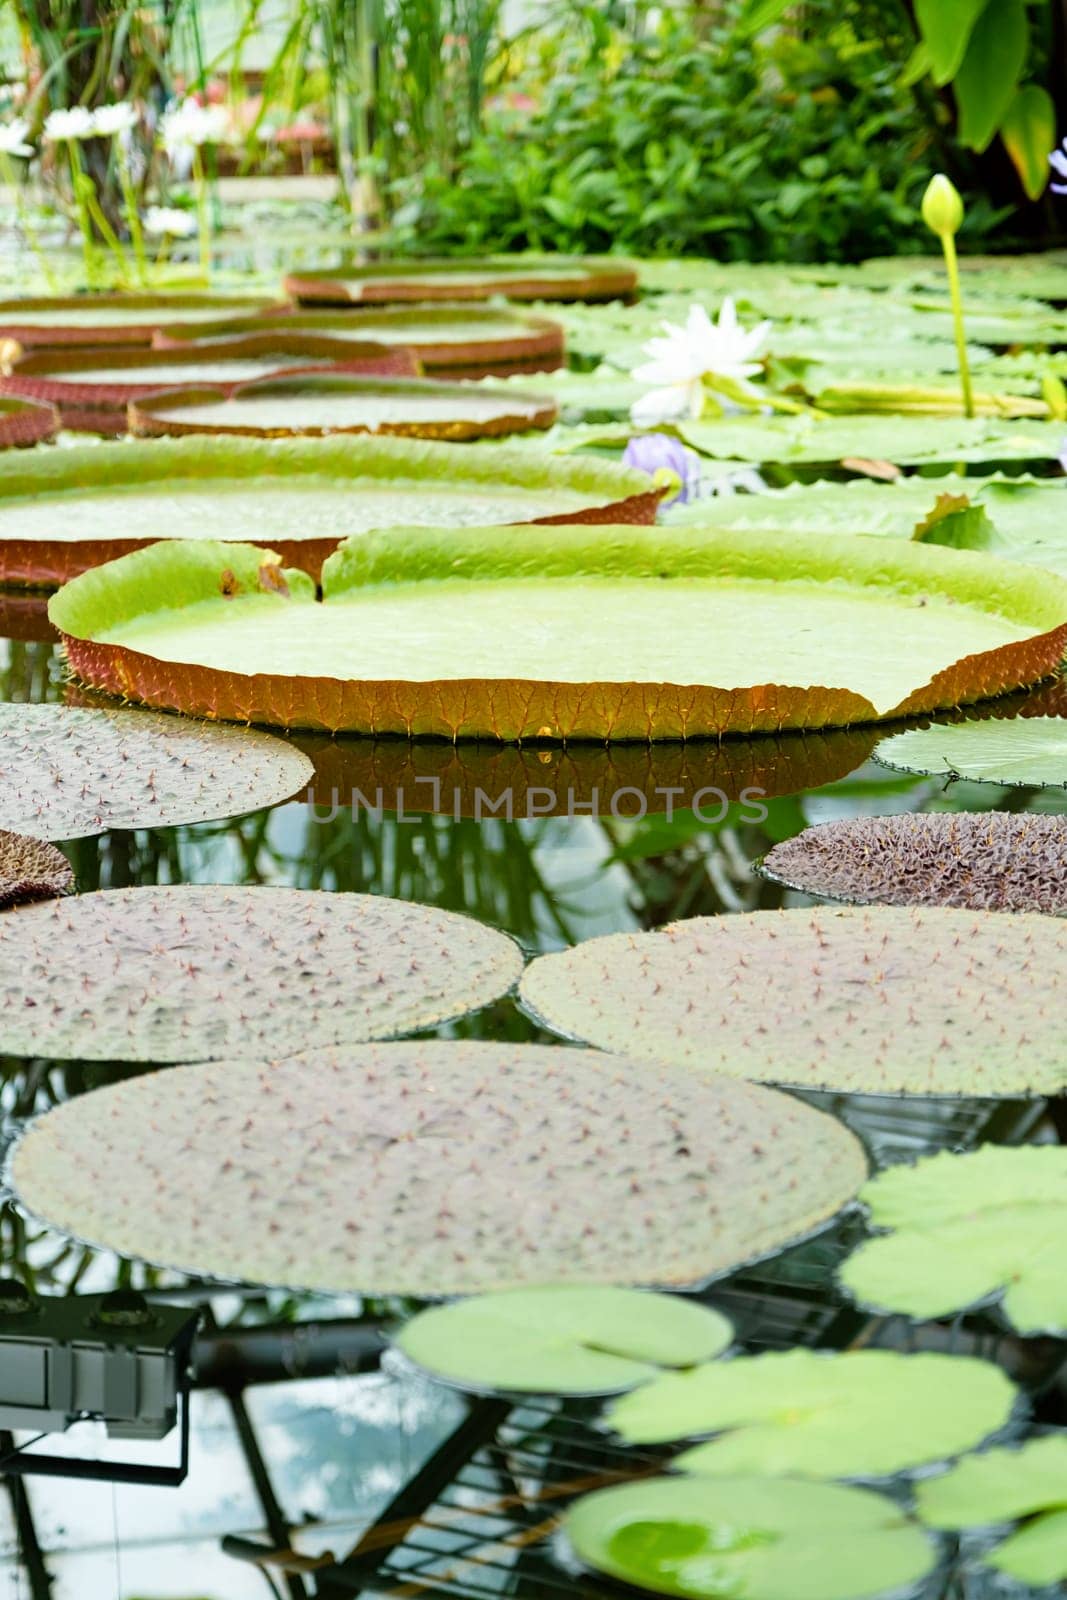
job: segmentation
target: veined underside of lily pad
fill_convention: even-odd
[[[158,546],[72,583],[50,607],[75,672],[88,687],[207,717],[315,729],[450,739],[648,741],[863,724],[985,698],[1046,677],[1059,665],[1067,638],[1067,584],[980,555],[845,539],[808,540],[764,534],[743,540],[684,529],[571,528],[393,529],[351,540],[324,567],[321,605],[310,582],[254,548],[189,542]]]
[[[325,437],[337,434],[371,434],[458,441],[500,436],[550,428],[558,413],[552,397],[473,384],[446,383],[437,380],[361,379],[331,371],[277,374],[220,390],[218,386],[198,386],[156,393],[132,402],[128,411],[131,431],[141,436],[232,435],[265,438],[302,436]]]
[[[164,322],[179,325],[257,314],[273,303],[266,296],[210,294],[136,294],[106,293],[93,295],[31,297],[0,301],[0,340],[12,339],[25,349],[61,349],[73,346],[150,345],[155,332]]]
[[[611,462],[588,459],[558,462],[526,450],[488,444],[475,452],[435,441],[373,437],[326,439],[197,438],[147,441],[135,449],[123,444],[94,445],[0,461],[0,584],[53,588],[84,571],[164,539],[248,539],[280,553],[283,561],[317,577],[325,560],[344,538],[403,521],[454,527],[491,521],[652,522],[662,493],[645,474]]]

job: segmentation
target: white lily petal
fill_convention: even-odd
[[[691,406],[691,384],[680,384],[653,389],[632,405],[630,414],[632,423],[639,427],[649,428],[665,422],[680,420],[692,415]]]

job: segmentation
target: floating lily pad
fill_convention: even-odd
[[[632,295],[637,289],[637,269],[620,260],[554,256],[542,258],[514,256],[483,259],[431,259],[380,261],[364,266],[349,266],[327,271],[292,274],[285,279],[285,292],[300,302],[342,305],[421,301],[482,301],[501,294],[514,301],[542,300],[612,300]]]
[[[14,1156],[12,1175],[22,1203],[61,1228],[121,1251],[212,1275],[309,1288],[435,1296],[541,1284],[671,1284],[711,1278],[796,1238],[836,1213],[863,1181],[866,1165],[860,1144],[840,1123],[787,1096],[699,1073],[685,1076],[630,1059],[551,1047],[450,1041],[416,1042],[314,1053],[268,1066],[245,1059],[145,1075],[65,1104],[33,1123]],[[455,915],[444,938],[429,944],[421,982],[406,972],[414,939],[398,950],[399,912],[386,901],[380,956],[400,971],[409,993],[446,979],[473,1000]],[[360,968],[353,954],[337,971],[337,996],[350,1016],[303,1004],[291,1024],[350,1032]],[[275,1053],[287,1043],[274,990],[263,988],[247,1027],[232,1037]],[[264,935],[288,937],[279,902],[264,901]],[[407,906],[417,929],[444,915]],[[306,927],[292,933],[294,947],[309,959]],[[331,904],[359,898],[330,893],[303,899]],[[276,982],[259,952],[260,983]],[[19,923],[42,908],[10,914]]]
[[[951,1472],[917,1486],[918,1513],[930,1527],[954,1531],[1024,1519],[1021,1528],[983,1555],[985,1563],[1035,1588],[1056,1584],[1067,1580],[1067,1435],[1060,1433],[1032,1440],[1018,1447],[990,1450],[959,1463]]]
[[[348,536],[403,522],[454,528],[493,521],[653,521],[661,492],[646,475],[605,460],[547,460],[528,450],[489,445],[474,452],[431,441],[366,437],[280,440],[201,437],[147,442],[135,450],[120,442],[0,459],[0,583],[48,586],[161,539],[247,539],[277,548],[285,560],[317,577],[324,559]]]
[[[523,965],[520,953],[508,937],[460,915],[373,895],[327,894],[272,887],[245,888],[198,885],[96,891],[64,903],[28,907],[0,921],[0,986],[14,1015],[3,1039],[8,1053],[65,1059],[182,1062],[233,1056],[264,1059],[345,1040],[390,1038],[462,1015],[498,998],[514,984]]]
[[[990,1096],[1061,1092],[1067,1082],[1067,1059],[1056,987],[1067,959],[1067,928],[1059,919],[945,909],[825,908],[693,918],[653,932],[599,936],[564,952],[540,957],[526,970],[520,991],[527,1008],[557,1033],[649,1059],[751,1079],[856,1093]]]
[[[641,1589],[688,1600],[856,1600],[902,1594],[929,1574],[936,1563],[935,1546],[888,1497],[854,1487],[742,1476],[732,1480],[668,1478],[610,1487],[579,1499],[567,1513],[563,1528],[573,1551],[585,1566]]]
[[[841,1279],[848,1292],[865,1303],[919,1317],[936,1317],[962,1310],[1003,1292],[1003,1310],[1008,1319],[1023,1332],[1067,1331],[1067,1289],[1061,1269],[1067,1244],[1067,1150],[1059,1146],[987,1147],[960,1156],[945,1152],[911,1166],[894,1166],[867,1185],[863,1193],[874,1226],[894,1230],[859,1247],[842,1266]]]
[[[13,340],[26,349],[62,348],[72,345],[100,346],[117,344],[149,346],[156,329],[164,323],[183,326],[222,318],[247,316],[267,309],[272,302],[261,296],[162,294],[107,294],[60,297],[51,296],[0,301],[0,340]]]
[[[1016,1400],[1016,1389],[997,1365],[968,1357],[864,1349],[837,1354],[798,1349],[747,1356],[660,1377],[614,1403],[608,1414],[612,1428],[628,1443],[664,1442],[713,1434],[717,1436],[672,1458],[674,1468],[702,1475],[764,1474],[822,1478],[881,1478],[948,1459],[975,1447],[1008,1423]]]
[[[273,312],[266,318],[231,317],[193,327],[181,324],[165,326],[153,340],[160,348],[195,345],[206,350],[217,341],[268,329],[275,331],[340,340],[371,341],[408,348],[424,368],[436,376],[459,375],[471,377],[554,369],[563,364],[565,345],[564,330],[553,320],[508,310],[423,306],[411,309],[317,312]]]
[[[141,399],[130,406],[131,431],[141,435],[240,434],[262,437],[372,433],[459,441],[550,428],[558,413],[553,399],[479,384],[451,384],[433,380],[359,379],[332,373],[279,376],[237,385],[226,394],[201,386]]]
[[[0,909],[5,910],[16,905],[55,898],[73,892],[74,876],[66,857],[54,845],[15,833],[3,831],[0,835]]]
[[[278,738],[259,731],[221,727],[137,710],[97,710],[48,704],[32,705],[0,703],[0,826],[43,839],[66,840],[98,834],[113,828],[158,827],[242,815],[290,798],[306,785],[314,769],[306,756]]]
[[[1055,913],[1067,913],[1067,817],[992,812],[849,818],[822,824],[774,846],[759,866],[765,876],[794,889],[827,899],[893,905],[955,906],[986,910]]]
[[[286,726],[455,738],[643,740],[861,723],[983,697],[1046,677],[1060,661],[1067,638],[1067,583],[966,553],[845,539],[804,543],[768,535],[739,540],[691,530],[610,527],[591,531],[570,528],[395,529],[349,541],[323,569],[324,603],[317,603],[311,584],[248,547],[184,543],[163,544],[69,585],[50,608],[76,672],[88,686],[203,715]],[[489,447],[462,455],[489,464]]]
[[[51,405],[0,394],[0,449],[27,447],[54,439],[59,431],[61,424],[60,413]]]
[[[684,422],[678,428],[686,442],[709,457],[789,464],[816,464],[836,462],[887,462],[903,467],[928,463],[1035,461],[1057,460],[1062,447],[1063,423],[980,418],[861,416],[818,420],[809,416]]]
[[[1017,719],[963,722],[904,731],[877,744],[874,754],[878,762],[890,769],[1013,787],[1067,787],[1067,719],[1056,717],[1029,717]]]
[[[128,403],[167,388],[191,384],[227,393],[236,384],[287,371],[342,364],[346,371],[371,376],[416,376],[416,359],[402,347],[266,332],[221,342],[199,358],[182,349],[159,350],[127,348],[30,352],[13,363],[10,372],[0,376],[0,393],[29,397],[57,407],[67,428],[106,433],[125,433]]]
[[[422,1312],[403,1326],[395,1343],[410,1360],[434,1376],[474,1392],[523,1392],[577,1395],[618,1393],[655,1378],[664,1367],[685,1367],[717,1357],[730,1345],[734,1331],[727,1319],[710,1308],[682,1298],[610,1286],[587,1287],[555,1284],[476,1297]]]

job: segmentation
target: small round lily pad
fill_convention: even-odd
[[[555,1284],[480,1296],[421,1312],[399,1331],[395,1343],[410,1360],[434,1376],[474,1392],[496,1391],[583,1395],[623,1392],[655,1377],[663,1367],[685,1367],[713,1359],[729,1346],[734,1332],[727,1319],[712,1309],[679,1297],[611,1286],[587,1287]]]
[[[1057,990],[1067,964],[1067,927],[1057,918],[938,908],[875,907],[756,912],[684,921],[658,931],[604,936],[532,962],[522,980],[521,996],[528,1009],[556,1033],[607,1049],[746,1078],[855,1093],[991,1096],[1057,1093],[1067,1084],[1067,1057]]]
[[[579,1499],[567,1513],[563,1529],[573,1552],[586,1567],[650,1592],[690,1600],[857,1600],[902,1594],[929,1574],[938,1558],[933,1542],[887,1497],[860,1488],[760,1477],[668,1478],[610,1487]]]
[[[0,703],[0,826],[42,839],[66,840],[98,834],[113,828],[157,827],[239,816],[284,801],[304,788],[314,771],[308,757],[274,735],[137,710],[103,710],[47,704],[35,705]]]
[[[136,1077],[63,1104],[31,1125],[13,1158],[12,1178],[24,1205],[60,1228],[118,1252],[208,1275],[302,1288],[433,1297],[544,1284],[692,1285],[778,1248],[833,1216],[861,1184],[867,1164],[857,1139],[836,1120],[771,1090],[594,1052],[521,1044],[419,1040],[312,1052],[270,1064],[233,1059]],[[244,990],[243,1022],[230,1029],[231,1042],[277,1055],[294,1034],[366,1032],[361,997],[393,1022],[400,1007],[382,996],[375,964],[352,955],[329,994],[321,981],[292,982],[269,937],[279,929],[309,958],[308,931],[283,900],[254,889],[263,906],[257,993]],[[439,943],[400,937],[405,925],[395,903],[384,902],[376,951],[402,973],[410,1016],[428,1018],[429,964],[474,1000],[460,917],[452,916]],[[220,984],[182,969],[180,986],[164,988],[171,961],[157,949],[148,953],[156,989],[197,1014],[197,997]],[[211,956],[199,931],[180,958],[203,973]],[[79,985],[77,998],[97,1025],[111,1014]],[[302,1007],[284,1016],[280,1005],[299,986]],[[54,971],[71,970],[54,942],[48,946]],[[359,897],[332,894],[303,898],[339,904]],[[98,911],[93,923],[98,946],[109,932]],[[243,927],[230,909],[229,934]],[[20,922],[40,908],[10,914]]]
[[[1013,1385],[998,1366],[969,1357],[876,1350],[831,1353],[796,1349],[748,1356],[661,1376],[615,1403],[608,1414],[612,1427],[628,1443],[660,1442],[712,1433],[717,1436],[674,1457],[672,1465],[685,1472],[720,1475],[755,1473],[820,1478],[882,1478],[959,1455],[1007,1425],[1017,1396]]]
[[[24,909],[0,922],[0,996],[11,1015],[3,1038],[7,1052],[65,1059],[169,1062],[278,1056],[343,1040],[386,1038],[434,1025],[487,1004],[508,991],[522,968],[521,954],[509,938],[464,916],[382,896],[304,891],[286,888],[192,885],[109,890]]]
[[[1003,1314],[1024,1333],[1067,1332],[1067,1283],[1062,1272],[1067,1244],[1067,1150],[1060,1146],[986,1147],[963,1154],[944,1152],[916,1164],[891,1167],[868,1184],[862,1194],[873,1226],[894,1230],[860,1246],[841,1267],[841,1282],[853,1297],[865,1304],[922,1318],[945,1316],[1003,1294]]]
[[[1067,911],[1067,817],[993,812],[912,814],[843,819],[812,827],[772,848],[759,867],[765,876],[794,889],[827,899],[894,905],[952,906],[988,910],[1060,914]]]
[[[35,901],[52,899],[73,892],[75,879],[71,868],[65,856],[54,845],[16,833],[0,831],[0,909]]]
[[[1019,1447],[990,1450],[961,1462],[949,1473],[917,1485],[917,1510],[923,1522],[934,1528],[955,1531],[1024,1519],[1020,1528],[983,1555],[983,1562],[1027,1585],[1040,1588],[1067,1581],[1067,1435],[1061,1432],[1028,1441]]]
[[[1067,787],[1067,719],[1058,717],[1026,717],[1001,720],[968,721],[905,731],[878,743],[873,758],[890,769],[1012,787]]]

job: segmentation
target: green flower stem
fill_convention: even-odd
[[[201,151],[198,145],[193,152],[192,171],[196,189],[196,199],[198,222],[200,267],[202,277],[209,282],[211,273],[211,226],[208,202],[208,189]]]
[[[96,287],[97,269],[97,252],[85,190],[86,175],[83,169],[76,139],[65,140],[71,175],[73,196],[83,243],[83,258],[87,288]]]
[[[23,202],[21,183],[11,157],[5,152],[0,152],[0,174],[4,183],[13,193],[18,224],[32,253],[35,258],[50,291],[55,292],[57,288],[57,279],[51,268],[46,254],[42,248],[36,230],[31,221],[29,212]]]
[[[975,415],[972,386],[967,352],[957,255],[954,236],[946,231],[941,237],[949,283],[964,411],[966,417],[971,418]]]
[[[100,205],[93,180],[85,174],[85,198],[91,219],[96,225],[108,248],[114,257],[118,268],[120,280],[124,280],[128,277],[129,262],[121,243],[107,219]]]
[[[138,281],[143,285],[148,281],[148,264],[146,256],[144,237],[135,191],[124,152],[116,147],[117,167],[123,198],[125,216],[136,263]]]

